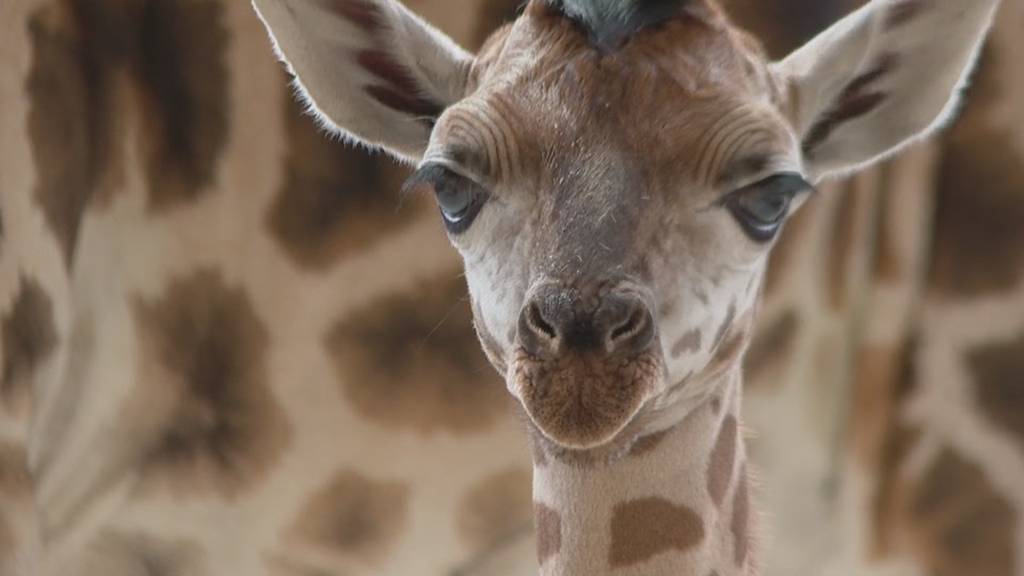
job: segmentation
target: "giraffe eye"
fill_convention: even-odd
[[[741,225],[747,235],[757,242],[762,243],[768,242],[776,236],[789,212],[790,205],[797,194],[813,188],[797,173],[780,173],[738,190],[729,195],[726,200],[726,205]]]
[[[462,176],[439,164],[428,164],[417,171],[405,184],[405,189],[414,189],[424,186],[433,191],[446,227],[451,234],[460,234],[470,227],[487,199],[487,195],[481,186],[468,178]]]

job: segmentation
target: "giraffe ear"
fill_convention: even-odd
[[[807,172],[816,180],[838,172],[855,170],[895,151],[915,138],[927,135],[954,115],[962,86],[970,72],[983,39],[991,23],[998,0],[873,0],[831,27],[785,59],[773,65],[773,71],[789,89],[786,107],[802,144]]]
[[[254,7],[269,32],[276,51],[294,77],[300,96],[326,128],[373,147],[381,147],[403,160],[419,161],[426,146],[434,123],[445,108],[462,98],[473,57],[395,0],[253,0]]]

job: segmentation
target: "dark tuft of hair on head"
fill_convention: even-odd
[[[642,30],[679,16],[691,0],[544,0],[549,6],[584,28],[587,32],[593,45],[604,51],[610,51],[619,48],[631,37]]]

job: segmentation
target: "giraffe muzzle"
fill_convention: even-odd
[[[517,332],[517,351],[513,359],[511,387],[533,422],[548,439],[566,448],[585,449],[596,447],[611,441],[636,415],[657,388],[663,371],[654,318],[643,298],[628,290],[611,289],[589,296],[552,282],[535,288],[521,311]]]

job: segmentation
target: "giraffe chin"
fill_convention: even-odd
[[[574,450],[586,450],[600,447],[613,441],[636,416],[649,398],[658,390],[663,379],[663,363],[658,355],[648,352],[629,358],[611,358],[599,353],[570,354],[549,360],[541,360],[520,352],[515,359],[510,372],[509,388],[522,404],[533,424],[551,442],[563,448]]]

